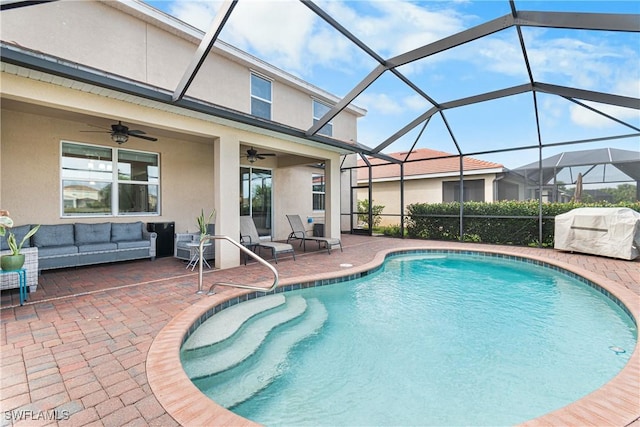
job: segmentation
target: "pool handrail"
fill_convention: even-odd
[[[198,289],[195,294],[204,294],[203,285],[203,253],[205,243],[211,240],[225,240],[237,247],[246,254],[257,260],[257,261],[270,269],[274,276],[274,280],[271,286],[268,288],[224,282],[217,282],[211,285],[208,292],[205,293],[208,295],[214,295],[213,288],[217,285],[253,290],[268,293],[272,291],[277,287],[279,280],[278,272],[274,267],[258,255],[241,244],[227,236],[223,235],[207,235],[209,234],[201,236],[198,251],[199,249],[199,268]]]

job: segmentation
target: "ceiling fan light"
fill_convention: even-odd
[[[119,133],[112,133],[111,138],[113,141],[119,144],[122,144],[128,141],[128,136],[127,134]]]

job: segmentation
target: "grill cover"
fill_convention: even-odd
[[[628,208],[577,208],[555,217],[555,226],[554,249],[572,251],[630,260],[637,258],[640,254],[640,213]]]

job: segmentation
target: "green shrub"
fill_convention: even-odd
[[[525,246],[539,246],[539,201],[530,201],[507,201],[490,203],[478,202],[465,202],[463,208],[464,241]],[[407,211],[406,227],[408,236],[414,238],[441,240],[460,240],[460,205],[457,201],[451,203],[431,204],[421,203],[409,205]],[[555,216],[579,207],[627,207],[640,212],[640,202],[625,202],[614,205],[605,202],[593,203],[581,203],[571,202],[567,203],[542,203],[542,247],[553,246]]]
[[[362,223],[364,228],[370,228],[368,223],[369,221],[369,199],[359,200],[357,204],[358,204],[358,221]],[[380,223],[382,219],[381,214],[385,206],[381,205],[375,205],[375,203],[372,207],[372,216],[373,228],[377,227]]]
[[[384,226],[378,227],[374,230],[378,233],[382,234],[386,236],[395,237],[401,237],[401,230],[399,225],[393,225],[391,226]],[[406,231],[405,229],[405,233],[406,235]]]

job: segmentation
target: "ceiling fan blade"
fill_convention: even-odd
[[[78,132],[93,133],[112,133],[112,131],[105,130],[103,131],[99,131],[85,130],[81,130]]]
[[[276,156],[276,154],[272,153],[261,153],[258,155],[263,156]]]
[[[133,134],[129,132],[128,135],[132,137],[138,138],[151,141],[157,141],[158,139],[154,137],[146,136],[137,134]]]
[[[127,132],[131,135],[135,134],[137,135],[146,134],[146,132],[141,130],[130,130]]]

